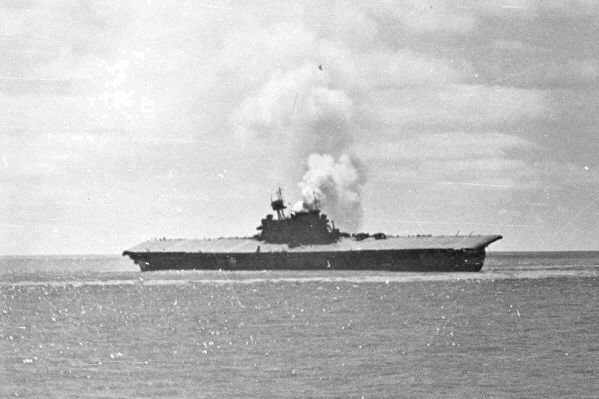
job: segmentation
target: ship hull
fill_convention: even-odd
[[[450,249],[372,250],[343,251],[287,252],[224,253],[220,252],[209,253],[179,252],[137,252],[125,251],[124,255],[129,256],[143,271],[204,269],[211,270],[374,270],[405,272],[479,272],[483,266],[485,255],[484,247],[476,249]]]

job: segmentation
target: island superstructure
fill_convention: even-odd
[[[123,252],[123,256],[128,256],[144,271],[179,269],[246,270],[304,270],[321,269],[409,271],[416,272],[477,272],[482,269],[485,258],[485,247],[502,238],[498,235],[465,235],[443,236],[422,235],[410,236],[390,236],[383,233],[370,234],[366,233],[351,234],[339,231],[319,208],[318,202],[301,210],[287,214],[282,194],[279,188],[276,198],[270,202],[275,215],[267,214],[258,227],[259,233],[252,237],[241,238],[191,239],[166,239],[146,241]]]

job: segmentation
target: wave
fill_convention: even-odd
[[[367,283],[378,284],[424,282],[446,282],[471,280],[488,281],[520,279],[563,278],[578,278],[599,277],[599,268],[594,266],[585,268],[578,265],[574,268],[532,268],[489,271],[478,273],[396,273],[358,274],[347,274],[339,276],[326,275],[306,276],[282,276],[283,272],[279,272],[274,276],[264,276],[265,272],[248,272],[244,273],[234,272],[213,272],[209,275],[203,276],[198,276],[201,272],[194,271],[186,272],[160,272],[158,276],[138,277],[127,279],[64,279],[1,281],[0,287],[72,287],[76,288],[90,286],[173,286],[205,284],[212,285],[223,285],[234,284],[245,285],[270,283],[275,284],[338,283],[349,283],[358,284]]]

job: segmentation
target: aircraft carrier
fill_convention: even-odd
[[[253,237],[242,238],[190,239],[162,239],[146,241],[123,252],[123,256],[128,256],[144,271],[179,269],[245,270],[314,270],[321,269],[410,271],[415,272],[477,272],[482,269],[485,258],[485,247],[502,238],[498,235],[466,235],[444,236],[419,235],[415,236],[389,236],[382,233],[371,234],[365,233],[351,234],[342,232],[315,206],[311,209],[285,214],[285,207],[280,188],[277,196],[270,205],[277,215],[276,219],[271,213],[262,219],[258,234]]]

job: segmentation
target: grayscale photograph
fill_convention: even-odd
[[[599,386],[599,1],[589,0],[288,0],[0,0],[0,398],[596,398]]]

